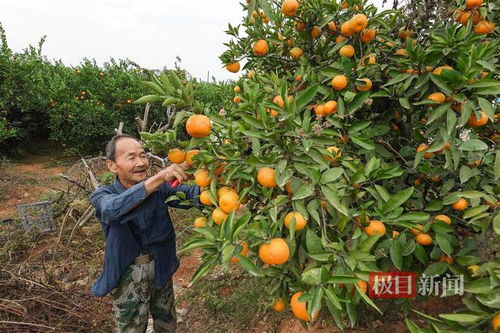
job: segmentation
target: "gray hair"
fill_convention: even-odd
[[[120,139],[125,138],[129,138],[135,140],[140,143],[139,140],[129,135],[125,134],[120,134],[112,137],[110,141],[107,143],[106,148],[106,158],[114,162],[116,161],[116,144]]]

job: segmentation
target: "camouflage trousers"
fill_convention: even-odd
[[[154,260],[144,264],[132,264],[127,270],[121,280],[119,286],[111,291],[110,294],[113,300],[113,308],[117,325],[117,333],[142,333],[146,332],[149,316],[151,313],[155,333],[176,332],[176,318],[174,294],[172,280],[169,280],[163,288],[157,290],[154,286]]]

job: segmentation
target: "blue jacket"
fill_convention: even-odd
[[[103,271],[92,288],[92,293],[96,296],[102,297],[118,286],[122,276],[138,255],[143,251],[148,251],[152,253],[155,264],[155,273],[154,284],[155,288],[162,288],[172,276],[179,266],[179,260],[176,255],[175,238],[175,233],[167,206],[186,209],[195,206],[201,207],[199,200],[200,189],[197,185],[191,186],[179,185],[174,189],[166,182],[148,196],[143,181],[127,189],[116,178],[113,184],[100,187],[91,194],[91,202],[96,210],[96,216],[100,220],[106,240]],[[193,205],[181,205],[179,201],[164,202],[168,197],[180,191],[184,192],[188,200],[193,200]]]

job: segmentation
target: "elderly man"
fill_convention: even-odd
[[[101,223],[106,240],[103,271],[92,288],[93,294],[100,297],[110,294],[112,297],[118,332],[146,332],[149,314],[152,316],[155,333],[174,332],[176,328],[176,320],[172,276],[180,264],[176,255],[175,234],[167,206],[187,209],[194,205],[199,205],[199,187],[180,185],[174,189],[168,183],[176,179],[181,183],[189,178],[185,172],[188,164],[172,165],[146,180],[148,160],[142,145],[135,139],[127,135],[117,135],[106,145],[107,168],[117,176],[111,185],[99,187],[91,196],[91,202]],[[178,201],[165,202],[167,198],[179,191],[184,192],[193,205],[182,204]]]

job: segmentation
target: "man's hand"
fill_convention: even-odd
[[[185,163],[179,164],[173,164],[168,167],[165,169],[159,172],[165,181],[169,182],[175,179],[179,180],[180,183],[184,182],[182,181],[187,181],[190,177],[191,176],[187,174],[186,175],[185,170],[189,168],[188,164],[184,162]]]
[[[190,179],[189,175],[185,173],[185,170],[189,168],[189,166],[186,162],[181,164],[173,164],[157,173],[157,174],[150,178],[145,181],[145,188],[148,195],[155,191],[157,189],[165,182],[169,182],[176,179],[181,183]]]

